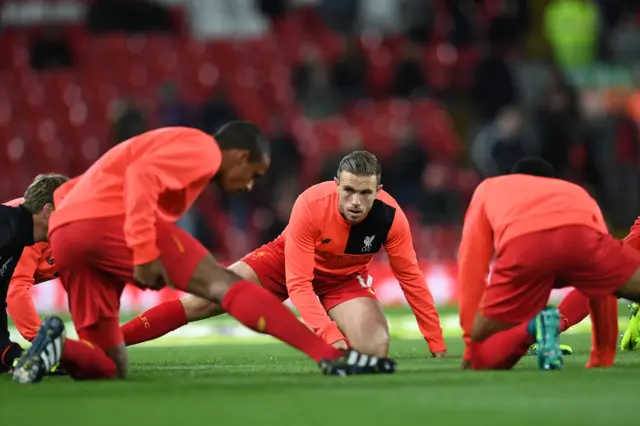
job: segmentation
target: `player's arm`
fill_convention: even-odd
[[[300,196],[294,205],[287,230],[285,242],[285,256],[286,284],[289,296],[304,321],[315,333],[319,335],[328,343],[332,344],[345,338],[339,330],[336,323],[332,321],[325,311],[313,289],[312,284],[315,262],[314,257],[317,232],[313,222],[313,215],[304,199]]]
[[[628,246],[640,252],[640,217],[635,222],[631,229],[629,234],[623,239],[623,243]]]
[[[436,309],[433,297],[427,286],[422,272],[419,266],[412,240],[409,224],[404,212],[397,207],[394,220],[385,244],[391,268],[398,281],[415,316],[420,330],[428,344],[431,352],[436,353],[446,351],[446,346],[444,341],[438,313]]]
[[[124,233],[126,243],[133,252],[133,265],[141,265],[159,258],[159,251],[157,247],[155,226],[157,206],[160,195],[169,190],[179,191],[198,181],[211,178],[217,172],[221,160],[219,152],[215,148],[215,141],[209,136],[194,130],[193,133],[186,132],[182,138],[167,139],[165,144],[132,162],[127,166],[124,183],[124,200],[125,216]]]
[[[474,321],[487,284],[487,277],[489,273],[491,260],[493,256],[493,232],[487,217],[484,204],[483,185],[481,184],[476,190],[466,213],[463,228],[461,241],[458,256],[458,266],[460,323],[463,333],[463,338],[465,342],[464,360],[469,360],[468,346]]]
[[[13,320],[19,332],[26,340],[31,341],[37,333],[41,322],[31,295],[31,290],[35,282],[34,280],[42,254],[42,249],[39,244],[24,249],[11,279],[7,295],[7,311]]]

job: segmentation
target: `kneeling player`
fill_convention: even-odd
[[[514,174],[484,180],[476,190],[466,215],[459,255],[460,303],[460,320],[466,345],[463,365],[475,369],[507,369],[513,367],[533,342],[539,343],[538,360],[540,369],[560,369],[563,363],[559,342],[560,316],[557,309],[545,307],[552,289],[571,286],[588,296],[593,326],[593,346],[588,367],[611,366],[614,361],[617,337],[617,302],[611,295],[640,301],[640,262],[633,251],[609,235],[599,207],[584,189],[571,183],[553,178],[554,172],[549,163],[536,159],[527,159],[517,164]],[[495,259],[488,286],[485,281],[495,248]]]
[[[251,329],[270,334],[288,343],[317,361],[325,374],[352,374],[393,372],[396,364],[385,358],[368,357],[355,351],[344,352],[331,347],[311,332],[269,292],[223,268],[197,241],[173,224],[192,204],[201,191],[215,178],[226,192],[251,190],[255,178],[265,173],[270,163],[270,148],[257,126],[247,122],[232,122],[222,127],[215,137],[187,128],[166,128],[154,130],[119,144],[104,155],[81,176],[63,185],[55,194],[56,211],[52,215],[49,231],[51,245],[61,279],[69,298],[69,310],[81,341],[66,339],[63,322],[55,316],[47,320],[14,371],[13,380],[23,383],[37,382],[58,360],[74,379],[101,379],[126,377],[128,368],[127,355],[118,319],[120,298],[125,285],[132,282],[143,288],[157,289],[170,285],[220,304],[232,316]]]
[[[589,313],[589,299],[583,294],[577,290],[574,290],[565,296],[557,308],[561,316],[560,331],[563,332],[577,324],[586,318]],[[629,307],[629,324],[622,337],[619,348],[623,351],[635,350],[640,347],[640,315],[638,315],[640,310],[640,304],[633,302]],[[629,234],[622,240],[624,245],[631,248],[640,253],[640,218],[638,218],[632,227]],[[535,344],[528,349],[528,354],[533,355],[537,354],[538,346]],[[571,348],[566,345],[560,345],[564,353],[572,352]]]
[[[589,314],[589,298],[577,290],[573,290],[565,296],[557,308],[561,316],[560,328],[560,332],[563,332],[584,320]],[[619,348],[623,351],[635,350],[640,347],[640,315],[638,315],[640,308],[640,304],[634,302],[629,307],[629,323],[622,337]],[[630,232],[622,241],[625,246],[631,248],[640,254],[640,219],[639,217]],[[527,355],[537,355],[538,344],[533,344],[529,349]],[[564,354],[572,354],[572,348],[567,345],[560,345]]]
[[[258,283],[283,301],[290,297],[306,324],[336,348],[346,348],[347,344],[364,353],[386,357],[389,346],[389,333],[386,319],[371,287],[372,279],[366,270],[374,255],[384,246],[391,266],[417,319],[419,327],[433,356],[442,357],[447,355],[437,311],[418,264],[413,246],[408,222],[402,210],[391,196],[380,188],[380,164],[374,155],[365,151],[357,151],[343,158],[339,166],[335,182],[326,182],[313,186],[300,195],[294,206],[288,227],[277,239],[255,251],[229,268],[245,279]],[[190,295],[181,301],[168,302],[151,309],[123,326],[123,333],[127,344],[135,344],[158,337],[187,323],[223,313],[221,306]]]

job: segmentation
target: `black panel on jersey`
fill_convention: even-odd
[[[371,210],[365,219],[360,223],[351,226],[347,242],[344,253],[354,255],[363,255],[377,253],[381,248],[387,237],[394,220],[396,209],[377,199],[374,202]]]

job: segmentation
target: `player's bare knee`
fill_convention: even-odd
[[[200,297],[194,296],[187,296],[181,300],[188,322],[192,322],[208,318],[222,314],[224,311],[220,305],[209,301]]]
[[[354,349],[366,354],[375,356],[384,357],[388,355],[390,339],[389,333],[386,327],[381,326],[352,337],[346,336],[349,341],[350,346]]]
[[[517,325],[517,323],[508,323],[485,317],[478,314],[475,318],[471,333],[471,340],[477,342],[481,342],[487,339],[496,333],[507,330]]]
[[[235,283],[243,279],[235,273],[226,269],[221,265],[210,255],[207,255],[199,264],[196,268],[187,288],[189,292],[214,303],[220,303],[224,298],[229,288]]]
[[[126,349],[123,343],[115,347],[105,351],[106,355],[113,361],[116,367],[115,373],[113,377],[115,379],[125,379],[128,375],[128,359]]]

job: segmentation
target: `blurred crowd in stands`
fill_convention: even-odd
[[[383,186],[404,206],[414,227],[414,238],[420,257],[446,259],[455,256],[461,221],[472,190],[482,178],[508,173],[518,159],[534,154],[551,161],[561,176],[586,186],[602,205],[613,228],[627,228],[640,212],[640,95],[637,91],[640,59],[640,2],[632,0],[188,0],[139,1],[127,0],[63,1],[4,1],[0,49],[3,53],[0,89],[0,135],[7,143],[0,161],[23,179],[43,171],[79,174],[106,148],[153,127],[190,125],[211,133],[231,119],[250,119],[261,125],[272,140],[274,156],[271,172],[252,194],[227,198],[211,189],[180,223],[223,258],[233,259],[278,235],[286,225],[295,197],[309,185],[333,177],[342,154],[358,148],[370,149],[383,160]],[[20,195],[4,177],[4,196]],[[33,159],[45,152],[42,162]]]

